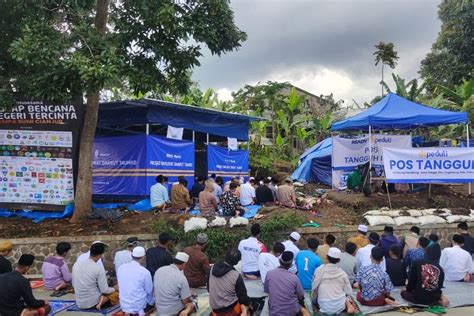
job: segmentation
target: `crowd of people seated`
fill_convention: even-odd
[[[168,178],[162,175],[156,176],[156,183],[150,189],[150,199],[151,205],[156,212],[167,210],[185,213],[193,209],[199,209],[202,216],[210,216],[221,215],[230,217],[235,216],[244,216],[245,208],[252,205],[278,205],[291,208],[297,208],[296,195],[292,180],[289,178],[285,179],[281,185],[278,185],[278,180],[273,177],[265,177],[258,180],[252,177],[246,182],[241,178],[233,178],[226,182],[223,181],[222,177],[213,174],[208,180],[201,176],[196,178],[190,190],[188,190],[188,183],[184,176],[178,177],[178,181],[171,185],[171,189],[168,190]]]
[[[309,315],[309,307],[304,304],[305,291],[311,291],[313,309],[326,314],[354,313],[358,310],[351,293],[357,291],[355,298],[361,305],[378,306],[397,303],[390,294],[394,286],[405,286],[400,297],[415,304],[449,306],[449,300],[442,292],[444,281],[471,282],[473,267],[474,239],[470,236],[466,222],[458,224],[458,233],[452,236],[450,247],[441,249],[436,235],[422,236],[419,227],[413,226],[409,233],[398,238],[391,227],[386,226],[381,236],[375,232],[369,232],[367,226],[359,225],[357,234],[348,239],[343,252],[335,246],[336,237],[328,233],[323,242],[313,237],[307,239],[304,247],[299,232],[292,232],[285,241],[276,243],[268,248],[260,239],[261,227],[256,223],[250,227],[250,236],[228,250],[224,258],[212,265],[205,253],[208,237],[205,233],[197,234],[195,245],[184,248],[173,255],[170,251],[173,238],[166,232],[159,235],[157,245],[146,250],[136,237],[127,238],[125,249],[115,252],[114,262],[116,277],[115,285],[111,285],[101,257],[107,250],[107,245],[100,241],[93,242],[89,250],[78,257],[70,272],[66,259],[72,247],[68,242],[58,242],[55,255],[47,256],[42,264],[43,280],[46,289],[56,291],[74,291],[77,307],[81,309],[103,309],[111,305],[119,304],[124,313],[132,315],[143,315],[155,310],[161,315],[189,315],[198,310],[198,302],[192,288],[207,288],[212,315],[232,316],[249,315],[253,308],[252,299],[248,295],[245,280],[257,280],[268,295],[268,306],[270,315]],[[31,254],[22,254],[14,270],[8,258],[14,245],[9,241],[4,239],[0,244],[0,315],[48,315],[50,308],[48,301],[35,299],[30,283],[24,276],[36,260]],[[234,267],[241,261],[241,272]],[[201,181],[204,186],[212,187]]]

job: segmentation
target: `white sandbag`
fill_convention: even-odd
[[[434,215],[436,210],[437,209],[431,208],[433,209],[425,209],[421,210],[423,216],[424,215]]]
[[[368,222],[370,226],[385,225],[395,225],[395,222],[392,217],[388,216],[378,215],[373,215],[375,216],[367,215],[369,216],[364,216],[364,217]]]
[[[422,211],[418,210],[411,209],[411,210],[406,211],[410,214],[411,217],[418,217],[423,215]]]
[[[419,222],[418,218],[410,216],[400,216],[393,219],[395,222],[397,226],[404,225],[418,225],[419,223]]]
[[[302,187],[305,185],[303,183],[299,182],[295,182],[294,181],[293,186],[298,187]]]
[[[444,217],[452,215],[452,214],[451,210],[444,208],[445,209],[440,209],[436,212],[438,216],[442,216]]]
[[[371,215],[369,216],[384,216],[397,217],[400,215],[400,211],[398,210],[374,210],[364,213],[363,216]]]
[[[243,217],[232,217],[231,219],[230,217],[229,223],[231,228],[235,226],[247,226],[249,222],[249,220]]]
[[[185,233],[186,233],[193,230],[200,229],[206,229],[207,227],[207,223],[208,223],[207,219],[199,217],[194,217],[190,219],[185,221],[184,224],[184,229]]]
[[[418,217],[419,223],[420,225],[435,224],[445,224],[446,222],[446,220],[441,217],[434,215],[423,215],[425,216]]]
[[[225,226],[227,223],[226,219],[223,217],[216,217],[214,220],[209,223],[209,227],[214,227]]]
[[[470,216],[460,215],[450,215],[446,217],[446,221],[449,223],[461,222],[468,221],[470,220]]]

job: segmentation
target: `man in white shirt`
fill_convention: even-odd
[[[363,247],[358,249],[356,254],[357,264],[357,271],[361,268],[372,264],[371,253],[373,248],[379,244],[380,240],[380,235],[374,232],[373,232],[369,234],[369,244]],[[386,271],[386,262],[384,257],[378,266],[384,271]]]
[[[167,187],[163,184],[165,184],[167,180],[167,178],[161,175],[159,175],[155,178],[157,183],[150,187],[150,202],[152,207],[154,208],[161,209],[165,208],[166,204],[170,203],[168,191]]]
[[[97,262],[106,250],[105,244],[101,243],[94,243],[90,249],[90,256],[87,260],[76,262],[73,267],[72,272],[72,283],[75,291],[76,303],[80,309],[86,309],[97,308],[99,311],[103,305],[110,300],[109,296],[117,290],[117,287],[108,287],[105,271]]]
[[[258,260],[260,253],[266,252],[265,245],[257,239],[261,231],[260,224],[256,223],[251,226],[251,237],[244,240],[240,241],[238,249],[241,253],[242,271],[245,278],[252,279],[257,279],[260,275]]]
[[[77,257],[76,262],[76,263],[88,260],[90,256],[90,250],[85,253],[83,253]],[[100,258],[96,263],[100,266],[105,270],[105,269],[102,258]],[[94,244],[101,244],[105,245],[106,248],[107,246],[107,245],[101,241],[95,241],[91,244],[91,248]]]
[[[254,178],[250,178],[248,182],[240,186],[240,202],[243,207],[248,206],[254,204],[256,196],[254,185],[255,185],[255,180]]]
[[[285,250],[284,245],[280,242],[276,242],[273,247],[270,253],[261,253],[258,258],[258,264],[262,283],[264,283],[267,272],[273,269],[278,268],[280,264],[279,259],[281,255]]]
[[[300,240],[301,236],[298,232],[292,232],[289,237],[289,239],[283,242],[284,248],[285,246],[285,251],[291,251],[294,255],[293,259],[293,263],[291,267],[288,271],[289,271],[296,274],[297,270],[295,263],[295,259],[300,250],[297,245],[298,241]]]
[[[161,267],[155,272],[154,280],[155,302],[158,315],[176,315],[185,316],[191,314],[196,308],[196,306],[192,299],[191,293],[188,282],[183,272],[185,265],[189,259],[189,255],[183,252],[178,252],[174,259],[174,264]]]
[[[154,305],[153,286],[152,278],[150,273],[143,265],[145,261],[145,249],[142,247],[135,247],[132,252],[132,261],[128,263],[125,263],[118,268],[117,276],[119,291],[120,304],[123,312],[129,314],[136,314],[143,315],[147,305],[151,306]]]
[[[126,239],[127,249],[122,250],[115,253],[114,262],[115,267],[115,271],[117,272],[120,266],[127,263],[132,262],[132,252],[134,248],[138,245],[138,238],[136,237],[130,237]]]
[[[465,250],[461,248],[464,243],[464,236],[456,234],[452,237],[452,247],[449,247],[442,250],[440,261],[440,265],[443,269],[445,274],[445,281],[460,281],[471,282],[471,277],[470,272],[472,264],[472,258],[470,254]]]

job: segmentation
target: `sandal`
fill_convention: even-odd
[[[434,305],[436,306],[430,306],[424,309],[425,312],[427,312],[440,315],[446,313],[446,309],[443,307],[439,305]]]
[[[417,312],[417,310],[413,308],[408,306],[403,306],[405,307],[400,307],[398,311],[402,313],[411,314],[413,314]]]

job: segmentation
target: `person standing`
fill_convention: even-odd
[[[406,266],[401,258],[402,250],[399,245],[392,245],[390,249],[390,257],[386,258],[386,271],[389,276],[391,281],[394,286],[404,286],[406,283],[407,275]]]
[[[400,243],[396,236],[394,235],[394,231],[393,227],[389,226],[385,226],[384,228],[384,232],[381,237],[380,242],[380,247],[383,249],[384,257],[389,257],[389,251],[391,246],[395,244],[401,245],[400,244]]]
[[[341,251],[337,248],[333,247],[329,249],[327,256],[329,262],[316,269],[312,285],[312,291],[313,303],[319,311],[320,313],[329,314],[338,314],[344,311],[350,314],[355,313],[355,308],[350,297],[352,290],[351,284],[347,275],[338,265],[341,257]],[[351,244],[355,246],[352,242]]]
[[[132,249],[132,261],[124,264],[120,265],[117,271],[117,277],[119,292],[120,305],[123,312],[129,314],[135,314],[144,315],[145,307],[154,305],[153,286],[152,278],[150,272],[143,266],[145,262],[145,249],[139,246]]]
[[[443,269],[445,273],[445,281],[458,281],[471,282],[471,277],[470,272],[472,264],[472,258],[470,254],[465,250],[461,248],[464,244],[464,237],[460,235],[456,234],[452,236],[452,247],[448,247],[443,249],[441,255],[440,261],[440,265]]]
[[[260,254],[258,258],[258,262],[261,280],[263,284],[265,281],[266,275],[269,271],[278,267],[280,263],[279,262],[279,258],[285,250],[284,245],[280,242],[276,242],[273,247],[270,253],[265,252]]]
[[[348,238],[348,242],[351,242],[357,245],[357,249],[364,247],[369,244],[369,241],[367,237],[368,227],[365,225],[362,224],[358,225],[358,233],[354,236],[349,239]]]
[[[297,232],[293,232],[289,235],[289,239],[283,242],[284,248],[285,246],[285,251],[291,251],[293,254],[293,258],[295,259],[300,250],[298,246],[298,243],[301,237],[301,235]],[[293,260],[293,264],[289,269],[290,272],[295,273],[297,272],[297,270],[295,262]]]
[[[244,184],[243,183],[240,187],[240,202],[243,207],[247,206],[252,205],[255,203],[256,196],[255,187],[254,189],[255,183],[255,179],[250,177],[249,181]]]
[[[57,291],[71,287],[72,277],[67,264],[65,260],[71,249],[70,243],[64,242],[59,242],[56,247],[56,256],[48,256],[44,261],[42,267],[42,272],[43,276],[44,286],[47,290],[52,290]]]
[[[127,238],[126,243],[127,248],[123,250],[116,252],[115,255],[114,259],[115,271],[117,272],[120,266],[123,264],[127,263],[132,262],[132,252],[134,248],[138,245],[138,238],[136,237],[131,237]]]
[[[251,227],[251,236],[244,240],[240,241],[238,248],[241,254],[242,268],[242,272],[244,276],[249,279],[256,279],[260,277],[260,273],[258,263],[258,258],[261,252],[266,252],[266,247],[258,238],[260,234],[261,230],[259,223],[254,223]]]
[[[268,271],[264,285],[264,292],[269,294],[269,298],[268,302],[269,308],[269,314],[273,316],[284,316],[309,315],[309,313],[304,306],[304,292],[301,283],[296,275],[288,270],[292,267],[294,260],[294,254],[290,251],[284,251],[280,259],[280,265],[278,268]]]
[[[433,233],[431,234],[430,234],[428,238],[430,241],[429,247],[432,248],[435,261],[435,262],[439,264],[440,259],[441,255],[441,248],[438,242],[439,238],[437,234]]]
[[[416,226],[412,226],[409,233],[401,237],[400,242],[401,247],[403,248],[403,252],[402,257],[405,258],[408,251],[412,249],[416,249],[420,235],[420,228]]]
[[[328,261],[326,257],[329,250],[332,247],[336,240],[335,236],[331,234],[328,234],[325,238],[325,242],[324,244],[319,246],[316,252],[323,261],[325,263],[329,262]]]
[[[13,247],[12,242],[9,240],[3,240],[1,241],[0,242],[0,274],[6,273],[12,271],[12,265],[11,263],[6,257],[10,255],[12,251]]]
[[[157,312],[158,315],[176,315],[185,316],[189,315],[196,310],[196,306],[192,299],[188,282],[182,271],[189,259],[189,256],[183,252],[178,252],[174,258],[173,264],[161,267],[156,272],[154,276],[154,282],[155,300]]]
[[[416,304],[431,305],[435,305],[440,304],[446,307],[449,305],[449,301],[447,297],[442,294],[442,290],[444,281],[444,272],[440,265],[435,262],[437,256],[435,249],[427,247],[424,257],[413,264],[408,283],[405,290],[401,292],[401,297],[408,301]]]
[[[152,278],[157,270],[162,267],[173,263],[173,259],[169,253],[168,249],[172,240],[172,236],[169,233],[165,232],[160,234],[158,239],[158,243],[156,247],[149,248],[146,253],[146,267],[150,272]]]
[[[212,311],[211,316],[247,316],[251,302],[247,294],[247,290],[242,277],[234,267],[241,260],[241,252],[236,248],[232,248],[226,252],[224,261],[218,262],[211,268],[208,283],[209,301]]]
[[[113,305],[118,298],[116,291],[118,287],[108,287],[105,271],[97,262],[102,256],[106,248],[104,243],[94,243],[90,249],[90,256],[88,260],[77,262],[74,265],[72,271],[72,283],[75,290],[76,304],[80,309],[90,309],[95,308],[99,310],[103,307],[104,304],[110,301]]]
[[[315,269],[316,270],[322,263],[322,259],[315,253],[319,245],[319,241],[315,238],[307,238],[307,250],[301,250],[296,256],[295,261],[298,273],[298,277],[301,283],[304,290],[311,290],[311,285]]]
[[[162,175],[158,175],[156,178],[156,184],[150,187],[150,202],[152,207],[156,209],[162,210],[167,206],[165,205],[170,203],[168,189],[165,185],[166,181],[166,177]]]
[[[356,243],[348,242],[345,247],[345,252],[341,253],[340,261],[336,264],[347,274],[350,284],[352,285],[355,281],[355,280],[357,273],[357,260],[355,256],[357,251],[357,247]]]
[[[293,186],[293,182],[290,178],[286,178],[285,181],[284,185],[279,186],[277,192],[277,198],[280,206],[292,208],[296,208],[296,194],[295,190]]]
[[[51,308],[46,300],[38,300],[34,297],[30,283],[24,276],[33,264],[35,257],[30,254],[23,254],[19,259],[17,267],[14,271],[7,272],[0,275],[0,315],[5,316],[16,316],[20,315],[25,316],[48,315],[51,310]]]
[[[208,236],[204,233],[199,233],[196,238],[196,245],[184,248],[183,252],[189,255],[189,259],[187,263],[184,268],[184,274],[189,284],[193,288],[197,288],[206,286],[209,272],[210,266],[208,258],[204,252],[203,252],[205,248],[208,241]]]
[[[404,264],[407,269],[408,277],[410,274],[411,268],[414,263],[418,260],[420,260],[424,258],[425,254],[425,250],[428,246],[429,245],[429,241],[428,239],[424,237],[420,237],[417,244],[417,248],[407,251],[406,256],[404,260]]]
[[[358,270],[363,267],[368,266],[372,264],[371,256],[371,252],[374,247],[378,246],[380,241],[380,237],[377,233],[373,232],[369,234],[369,244],[366,246],[359,249],[358,250],[356,254],[357,264]],[[380,268],[384,271],[386,271],[386,263],[385,258],[383,258],[380,264]]]

